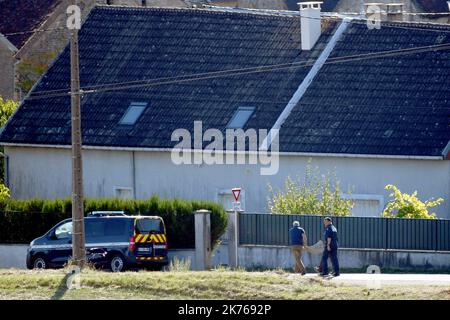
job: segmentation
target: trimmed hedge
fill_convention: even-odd
[[[211,210],[211,234],[212,244],[215,245],[220,237],[226,231],[227,219],[226,212],[222,206],[214,202],[200,200],[162,199],[156,196],[143,200],[134,200],[113,198],[95,199],[85,199],[84,204],[85,213],[93,211],[122,210],[131,215],[159,215],[164,219],[170,248],[195,248],[194,210],[202,209]],[[40,199],[20,200],[10,200],[0,204],[0,243],[28,243],[35,238],[41,236],[57,223],[62,220],[71,217],[71,199],[44,200]]]

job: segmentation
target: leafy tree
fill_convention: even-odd
[[[3,127],[6,122],[12,114],[16,109],[18,105],[18,103],[12,100],[4,100],[0,95],[0,127]]]
[[[2,184],[0,184],[0,203],[2,203],[6,201],[10,198],[10,193],[9,188]]]
[[[35,54],[27,58],[22,58],[17,66],[18,80],[18,86],[24,94],[30,91],[33,86],[36,82],[48,68],[49,64],[54,60],[57,54],[56,52],[46,52],[42,53]]]
[[[0,95],[0,127],[3,127],[7,121],[16,109],[18,105],[18,103],[12,100],[4,100]],[[0,157],[0,181],[4,181],[4,157]],[[0,152],[2,153],[4,152],[4,148],[0,146]]]
[[[414,218],[431,219],[435,219],[436,217],[435,213],[429,213],[428,209],[440,205],[444,201],[441,197],[436,200],[428,200],[424,202],[417,198],[417,191],[410,195],[406,193],[402,193],[396,186],[390,184],[385,186],[385,190],[392,190],[392,193],[388,196],[392,198],[384,210],[382,214],[383,217],[394,218]]]
[[[285,180],[284,190],[280,190],[274,191],[269,183],[269,190],[271,193],[271,198],[268,202],[269,209],[272,213],[279,214],[303,214],[322,215],[345,216],[350,215],[353,204],[352,200],[342,198],[342,194],[339,183],[334,172],[321,175],[317,166],[311,171],[311,161],[309,161],[306,168],[305,176],[303,180],[299,177],[294,181],[290,176]]]

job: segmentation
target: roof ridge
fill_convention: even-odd
[[[299,18],[299,11],[279,10],[244,8],[221,7],[215,6],[205,6],[194,8],[172,7],[133,7],[121,5],[111,5],[97,4],[93,9],[112,10],[117,9],[131,11],[165,12],[191,12],[220,15],[257,16],[262,18],[283,19]],[[450,30],[450,25],[441,23],[409,21],[381,21],[381,26],[386,26],[416,28],[427,28],[431,30]],[[320,16],[326,20],[339,20],[344,18],[344,16],[338,15],[330,15],[325,12]],[[360,18],[352,17],[353,22],[358,21],[364,22],[368,20]]]
[[[111,5],[97,4],[92,10],[116,10],[118,9],[126,11],[166,12],[193,12],[209,14],[222,15],[229,15],[252,16],[256,16],[264,18],[283,19],[288,19],[297,18],[300,16],[293,10],[291,15],[288,11],[270,11],[262,9],[247,9],[237,10],[233,8],[211,7],[208,6],[197,8],[169,7],[133,7],[121,5]]]
[[[439,29],[450,30],[450,24],[438,23],[431,22],[409,21],[381,21],[381,25],[384,26],[402,27],[413,28],[427,28],[431,30],[435,30]],[[367,22],[367,19],[357,18],[353,18],[353,21]]]
[[[382,25],[387,25],[387,26],[391,25],[400,26],[410,27],[415,28],[413,27],[421,28],[426,27],[424,28],[435,29],[446,29],[450,30],[450,25],[448,24],[437,23],[431,22],[423,22],[416,21],[402,22],[398,21],[398,22],[394,21],[390,22],[386,21],[387,22],[382,22]]]

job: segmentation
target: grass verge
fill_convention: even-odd
[[[224,268],[220,268],[212,271],[206,272],[180,271],[176,272],[126,272],[120,274],[88,270],[81,274],[79,289],[68,290],[66,284],[68,277],[64,270],[27,271],[23,270],[0,270],[0,299],[187,299],[292,299],[296,300],[319,299],[450,299],[450,288],[439,286],[385,286],[380,289],[369,289],[365,286],[337,284],[314,276],[304,277],[281,270],[260,272],[232,271]]]

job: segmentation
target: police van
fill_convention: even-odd
[[[92,212],[84,219],[85,229],[86,256],[88,261],[97,266],[108,268],[115,272],[123,271],[129,268],[135,268],[144,267],[159,270],[168,263],[167,253],[168,251],[166,231],[163,219],[158,216],[129,216],[122,212]],[[38,268],[42,269],[63,267],[72,256],[72,219],[66,219],[57,224],[44,235],[35,239],[31,242],[27,252],[26,264],[29,269]]]

